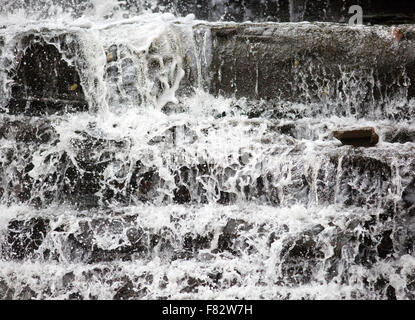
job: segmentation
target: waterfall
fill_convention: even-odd
[[[238,9],[244,22],[226,22],[226,14],[211,22],[213,15],[202,20],[192,0],[181,7],[174,1],[74,1],[69,5],[57,0],[50,5],[28,1],[24,7],[7,0],[0,14],[0,299],[414,299],[415,243],[414,195],[415,189],[415,102],[413,98],[415,27],[410,24],[398,27],[405,36],[399,43],[392,38],[388,25],[352,26],[331,22],[305,22],[307,1],[261,1],[256,12],[248,4]],[[371,126],[379,136],[379,144],[368,148],[343,145],[333,137],[333,130]],[[235,9],[225,1],[205,1],[208,7],[229,14]],[[291,23],[282,16],[272,23],[266,10],[289,10]]]

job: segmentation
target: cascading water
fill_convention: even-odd
[[[414,69],[415,26],[402,26],[407,39],[397,44],[385,26],[364,27],[325,23],[234,23],[198,21],[192,14],[182,18],[165,12],[159,1],[139,1],[132,10],[127,2],[76,1],[67,6],[57,1],[51,6],[29,4],[24,9],[6,1],[0,12],[0,198],[0,299],[415,299],[414,215],[415,195],[415,103],[411,86]],[[373,126],[381,139],[374,148],[342,146],[332,135],[333,129]],[[220,0],[210,4],[220,6]]]

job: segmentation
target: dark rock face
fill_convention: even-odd
[[[274,100],[303,103],[320,103],[327,106],[327,115],[356,115],[360,117],[371,117],[373,108],[380,110],[387,108],[387,101],[392,98],[405,99],[413,96],[413,89],[405,89],[402,80],[406,77],[415,79],[413,72],[415,63],[414,56],[409,49],[413,40],[405,39],[397,46],[393,37],[383,37],[368,30],[358,31],[347,26],[319,24],[297,25],[285,24],[275,25],[255,24],[243,25],[215,25],[211,26],[199,25],[194,27],[195,40],[199,47],[201,58],[209,63],[206,72],[202,70],[205,88],[213,94],[221,94],[227,96],[245,97],[249,99],[265,99],[271,105]],[[398,116],[409,120],[411,116],[404,107]],[[403,27],[402,32],[407,35],[413,32],[412,27]],[[366,89],[361,92],[356,90],[353,86],[355,82]],[[310,116],[314,116],[323,110],[308,110]],[[211,36],[211,42],[205,44],[203,38]],[[344,99],[338,100],[339,97],[349,97],[349,103],[345,104]],[[395,74],[397,79],[392,80]],[[389,33],[389,28],[384,29]]]
[[[53,230],[49,227],[49,220],[41,218],[28,220],[14,220],[10,222],[7,235],[8,243],[2,247],[3,252],[15,260],[29,259],[35,255],[40,256],[46,261],[60,262],[69,260],[73,262],[91,264],[116,261],[130,261],[136,259],[149,259],[156,256],[168,261],[173,261],[179,259],[193,259],[199,255],[202,250],[211,250],[213,254],[226,251],[238,256],[245,252],[250,252],[255,249],[249,244],[248,234],[255,226],[245,221],[238,219],[229,219],[218,237],[217,246],[212,247],[214,235],[212,230],[203,235],[196,232],[189,232],[179,237],[176,229],[165,227],[158,230],[146,227],[141,227],[135,224],[136,216],[122,215],[118,217],[97,218],[90,221],[86,219],[80,221],[77,226],[63,224]],[[74,277],[74,273],[66,273],[62,279],[63,287],[69,287]],[[111,249],[102,246],[100,242],[101,237],[112,237],[114,242]],[[53,243],[40,247],[45,238],[61,238],[59,248]]]
[[[31,220],[27,221],[14,220],[9,223],[8,229],[9,231],[7,239],[7,247],[9,247],[9,253],[12,258],[20,260],[29,257],[39,248],[42,243],[44,238],[49,230],[49,220],[40,218],[32,218]]]
[[[1,278],[0,279],[0,300],[12,300],[14,295],[15,290],[9,286],[5,280]]]
[[[413,131],[402,128],[395,131],[391,131],[386,133],[385,137],[385,141],[387,142],[394,143],[399,143],[403,144],[408,142],[415,143],[415,132]]]
[[[238,270],[225,270],[226,261],[249,263],[249,281],[257,281],[256,285],[283,285],[288,288],[334,280],[336,284],[355,285],[357,268],[371,277],[357,279],[368,292],[394,300],[401,292],[386,275],[373,275],[372,267],[405,254],[413,255],[415,248],[415,202],[414,157],[409,145],[388,149],[382,145],[372,149],[335,148],[327,125],[319,127],[310,135],[286,120],[290,118],[284,110],[275,108],[272,119],[285,118],[269,127],[265,108],[248,113],[248,118],[265,117],[246,126],[255,142],[253,150],[227,153],[216,162],[209,145],[202,141],[228,119],[227,111],[217,113],[213,124],[195,128],[190,125],[176,125],[149,138],[138,147],[130,137],[108,138],[93,121],[78,131],[67,130],[62,137],[54,130],[55,118],[38,119],[27,116],[59,112],[62,102],[74,105],[84,100],[82,91],[66,94],[63,88],[80,77],[64,63],[55,46],[43,40],[29,37],[30,45],[22,58],[23,64],[17,73],[11,104],[20,98],[29,102],[27,93],[43,104],[14,104],[16,113],[24,113],[24,117],[1,116],[0,139],[6,140],[0,159],[1,200],[6,204],[25,203],[42,209],[29,208],[26,216],[13,219],[0,233],[2,255],[12,263],[24,261],[63,265],[69,261],[76,266],[74,272],[65,269],[57,278],[61,289],[41,281],[29,285],[18,279],[0,280],[0,298],[32,299],[52,296],[61,290],[68,299],[97,299],[93,293],[86,294],[82,283],[102,285],[113,299],[142,299],[153,295],[153,271],[136,276],[121,272],[125,261],[145,261],[160,259],[160,267],[190,259],[197,268],[200,261],[208,270],[203,277],[193,274],[170,280],[166,275],[158,280],[160,288],[167,288],[172,281],[178,294],[191,295],[212,288],[220,290],[243,285],[247,277]],[[354,64],[345,72],[374,72],[367,83],[380,81],[381,85],[372,97],[358,95],[359,116],[367,116],[366,106],[377,99],[382,100],[382,89],[399,93],[402,70],[413,66],[413,55],[404,59],[401,66],[395,66],[413,44],[408,32],[398,45],[367,29],[358,31],[338,26],[315,25],[310,28],[257,24],[248,26],[213,25],[195,27],[196,32],[211,32],[215,56],[203,75],[212,93],[260,99],[320,102],[332,95],[353,94],[353,88],[347,88],[345,82],[331,90],[325,86],[326,80],[333,84],[344,76],[333,56],[343,65]],[[105,80],[121,86],[137,104],[141,101],[135,91],[138,72],[124,47],[107,47]],[[227,211],[228,207],[202,228],[196,225],[198,217],[192,210],[200,204],[212,204],[218,211],[240,199],[262,205],[283,214],[256,221],[251,216]],[[293,207],[308,210],[320,210],[319,205],[333,210],[329,217],[317,215],[321,224],[303,226],[300,218],[288,227],[279,220],[291,220],[283,215]],[[147,152],[151,148],[176,156],[180,152],[178,138],[182,133],[190,144],[197,142],[206,152],[181,160],[159,157],[160,163],[145,158],[160,155]],[[367,146],[377,144],[378,136],[371,128],[338,133],[339,139],[352,145]],[[137,206],[139,212],[127,213],[136,203],[149,203],[151,209],[163,210],[166,203],[169,213],[154,225],[146,206]],[[49,92],[46,76],[54,81],[55,71],[62,74],[63,83],[56,81]],[[412,142],[409,132],[391,137],[391,141]],[[65,214],[51,212],[50,203],[65,207]],[[313,146],[317,164],[310,159],[305,144]],[[162,64],[154,60],[149,64],[151,73],[156,72]],[[340,103],[328,112],[342,116]],[[408,276],[408,291],[413,291],[415,280]],[[259,125],[268,143],[253,129]],[[257,160],[256,146],[265,156]],[[315,140],[321,140],[320,131],[326,144],[322,147]],[[277,275],[269,284],[269,270]],[[371,55],[371,51],[381,55],[378,62]],[[23,90],[18,85],[26,82],[32,83]],[[49,292],[38,291],[41,286],[49,286]],[[45,75],[36,75],[40,68],[45,68]],[[349,47],[359,39],[361,47]],[[49,97],[54,97],[53,106],[47,105]],[[57,145],[66,138],[64,149]],[[232,122],[239,126],[239,119],[230,118]],[[216,259],[218,266],[205,262]],[[169,68],[174,66],[167,58],[166,64]],[[170,171],[163,175],[161,167]],[[337,205],[345,210],[337,213]],[[276,264],[264,266],[270,260]],[[56,117],[64,123],[65,117]]]
[[[62,224],[53,230],[49,229],[44,238],[61,240],[57,242],[48,241],[42,250],[47,248],[52,254],[44,260],[58,262],[69,261],[81,263],[83,272],[69,271],[59,277],[59,286],[52,288],[53,294],[61,294],[65,292],[68,299],[94,298],[78,292],[79,287],[88,283],[92,283],[110,288],[114,299],[137,299],[148,298],[150,293],[148,286],[152,284],[157,273],[144,271],[141,275],[119,274],[118,264],[96,265],[102,262],[109,262],[152,259],[156,256],[166,264],[178,259],[213,259],[218,256],[233,257],[253,257],[257,259],[263,254],[267,256],[276,250],[279,258],[275,262],[275,284],[290,287],[312,284],[316,281],[316,274],[324,275],[326,281],[335,280],[343,285],[352,285],[356,279],[354,266],[371,268],[374,264],[392,259],[398,252],[402,239],[395,236],[402,216],[384,211],[384,215],[365,215],[345,217],[347,219],[323,224],[316,224],[304,230],[292,229],[276,220],[269,225],[235,218],[224,219],[222,230],[210,229],[208,233],[188,232],[181,239],[180,224],[175,223],[187,218],[181,215],[171,216],[172,225],[163,227],[157,230],[150,228],[139,220],[140,213],[133,215],[120,212],[112,213],[106,218],[79,217],[80,222],[77,226],[72,224]],[[170,279],[165,276],[160,281],[160,290],[164,289],[173,281],[177,281],[178,291],[184,294],[198,293],[208,287],[221,289],[241,285],[239,277],[233,277],[219,267],[211,268],[205,277],[186,275],[180,279]],[[0,279],[0,296],[4,299],[13,298],[16,291],[18,299],[31,299],[53,296],[51,292],[40,293],[26,284],[19,286],[14,281],[13,285]],[[393,299],[397,294],[387,274],[379,274],[365,280],[362,284],[379,297]],[[111,249],[105,248],[100,240],[104,236],[111,240]],[[50,223],[55,225],[60,220],[58,216]],[[408,279],[408,290],[410,290],[412,280]],[[32,220],[22,221],[27,226]],[[34,253],[24,252],[29,258]],[[40,246],[35,253],[40,253]]]
[[[415,178],[405,189],[403,192],[402,197],[406,207],[407,208],[412,212],[415,214]]]
[[[151,9],[155,11],[170,12],[183,16],[192,13],[199,19],[213,21],[251,21],[260,22],[269,21],[282,22],[315,21],[338,22],[342,23],[347,22],[351,15],[348,10],[351,5],[362,5],[365,24],[385,24],[414,23],[415,6],[411,1],[401,0],[392,1],[384,0],[271,0],[264,1],[260,0],[162,0],[155,1],[150,0],[123,0],[118,4],[132,16],[146,9]],[[87,10],[93,10],[94,4],[89,0],[73,0],[63,5],[62,0],[51,0],[47,5],[43,5],[43,12],[42,17],[47,17],[51,14],[47,10],[51,3],[62,6],[62,11],[69,13],[75,17],[79,17]],[[25,7],[31,12],[34,5],[30,2],[25,4],[9,2],[7,6],[0,8],[0,13],[9,10]],[[34,8],[41,9],[43,2]]]
[[[44,207],[52,203],[71,203],[80,208],[104,207],[116,203],[124,205],[134,201],[152,202],[160,196],[158,189],[164,183],[156,168],[146,166],[138,160],[127,161],[119,165],[117,153],[128,155],[131,145],[128,139],[113,140],[91,134],[95,125],[91,122],[91,131],[78,131],[70,140],[70,157],[67,152],[49,154],[42,161],[55,164],[46,171],[42,170],[39,176],[32,176],[34,154],[39,150],[51,149],[58,143],[60,138],[49,120],[37,119],[27,122],[20,120],[8,120],[4,118],[0,129],[0,137],[12,141],[15,147],[5,150],[1,165],[3,184],[9,187],[0,190],[0,195],[4,201],[16,201]],[[360,149],[352,150],[347,156],[340,158],[341,151],[323,152],[319,155],[326,159],[318,169],[315,177],[312,169],[306,169],[301,151],[293,149],[287,156],[287,162],[295,164],[290,183],[283,188],[279,187],[281,175],[269,170],[265,167],[254,174],[249,174],[243,177],[252,181],[249,185],[242,185],[242,181],[236,179],[232,192],[227,184],[247,165],[242,156],[234,164],[224,167],[220,165],[210,164],[200,159],[201,163],[190,166],[179,166],[171,171],[175,184],[172,190],[172,198],[159,200],[181,204],[208,203],[208,192],[214,195],[216,202],[224,205],[233,203],[240,198],[280,206],[297,203],[309,203],[311,199],[317,197],[320,204],[331,204],[336,198],[336,182],[341,193],[337,195],[347,205],[369,205],[381,202],[388,193],[388,188],[393,188],[391,163],[372,155],[362,155]],[[282,126],[270,125],[269,129],[300,139],[299,133],[293,124]],[[159,138],[165,142],[155,142],[153,138],[150,143],[164,143],[163,148],[174,144],[174,133],[170,136],[166,134]],[[207,190],[205,182],[207,176],[215,177],[217,183],[214,190]],[[406,166],[408,170],[415,165],[409,153]],[[106,177],[104,173],[109,169],[114,170],[114,176]],[[18,170],[9,170],[11,164]],[[275,155],[270,155],[268,159],[273,160]],[[327,139],[331,138],[328,130]]]
[[[123,284],[117,291],[113,298],[115,300],[130,300],[139,299],[143,298],[146,294],[147,292],[147,288],[135,287],[132,281],[127,277],[123,279],[124,283]]]
[[[39,145],[39,144],[51,142],[52,138],[56,138],[56,133],[48,120],[44,119],[32,121],[15,120],[11,120],[7,118],[3,118],[0,125],[0,138],[9,139],[15,139],[16,143],[34,144]]]
[[[199,19],[213,21],[236,21],[241,22],[246,20],[257,22],[269,21],[282,22],[315,21],[335,22],[346,23],[353,14],[349,14],[349,7],[356,5],[360,5],[363,9],[364,24],[385,24],[414,23],[415,5],[411,2],[403,0],[392,1],[384,0],[316,0],[312,1],[306,0],[269,0],[265,1],[257,0],[225,0],[221,1],[207,0],[187,0],[177,1],[159,0],[158,3],[164,6],[165,10],[182,15],[193,13]],[[128,0],[124,6],[130,10],[139,8],[143,1]],[[150,7],[150,3],[144,2],[144,6]]]
[[[393,233],[393,238],[397,245],[398,250],[402,253],[414,255],[415,251],[415,179],[413,179],[405,189],[402,195],[401,207],[400,213],[398,217],[397,228],[397,232]]]
[[[341,163],[342,165],[342,170],[338,181],[340,193],[339,198],[343,200],[343,205],[371,206],[375,204],[385,205],[386,197],[391,186],[390,180],[392,176],[392,171],[390,165],[382,161],[369,157],[355,156],[351,155],[343,158]],[[333,159],[338,166],[339,159]],[[368,185],[367,181],[371,181]],[[325,189],[322,184],[323,190]],[[327,188],[326,191],[330,192]]]
[[[5,190],[0,189],[0,196],[4,199],[12,199],[16,201],[29,203],[36,206],[46,206],[53,202],[69,202],[81,207],[94,207],[112,201],[126,202],[133,196],[145,201],[149,200],[152,196],[159,180],[156,172],[151,168],[144,167],[140,161],[131,164],[132,172],[129,178],[123,167],[119,168],[118,174],[107,181],[103,177],[103,171],[116,160],[116,152],[127,151],[129,147],[128,140],[108,140],[92,136],[86,132],[79,132],[77,136],[71,139],[71,147],[75,153],[75,163],[66,152],[49,154],[44,160],[48,162],[53,162],[55,166],[51,172],[43,172],[40,180],[32,178],[30,174],[34,167],[33,162],[33,156],[36,151],[52,148],[61,140],[49,120],[40,118],[28,121],[20,120],[14,120],[4,117],[0,129],[0,137],[14,142],[15,147],[8,149],[0,167],[3,173],[13,163],[22,168],[2,177],[3,181],[9,187]],[[95,194],[101,191],[101,196]]]
[[[110,93],[107,98],[110,104],[134,104],[162,100],[164,91],[163,76],[168,70],[173,69],[167,80],[168,86],[173,87],[177,84],[179,96],[190,92],[200,77],[203,87],[213,93],[266,101],[270,106],[277,101],[326,104],[328,114],[368,116],[373,105],[377,104],[376,109],[384,110],[392,98],[410,98],[415,96],[413,88],[405,85],[408,80],[415,81],[415,57],[410,49],[413,45],[415,32],[411,26],[401,26],[404,37],[397,46],[393,38],[382,37],[376,30],[365,29],[361,31],[341,25],[244,24],[235,26],[217,25],[198,25],[194,27],[195,48],[185,48],[184,64],[185,76],[179,84],[175,83],[179,77],[180,71],[173,57],[177,48],[167,42],[153,44],[145,57],[148,69],[145,76],[154,84],[149,94],[140,89],[139,68],[134,64],[130,52],[122,45],[113,45],[106,48],[107,62],[104,79]],[[15,65],[8,70],[11,83],[11,98],[5,106],[6,111],[15,114],[35,115],[69,111],[85,111],[90,107],[86,101],[78,68],[85,68],[82,51],[69,40],[70,35],[62,34],[46,41],[44,36],[34,34],[21,37],[15,51]],[[408,119],[412,115],[403,107],[395,117]],[[287,113],[283,105],[275,105],[275,117]],[[161,62],[156,59],[159,51],[168,51]],[[73,57],[74,65],[68,65],[62,55]],[[366,89],[356,92],[353,85],[354,81]],[[207,62],[198,70],[195,58]],[[311,117],[322,110],[306,110]],[[349,97],[347,105],[338,97]],[[192,39],[182,39],[188,46]],[[88,88],[88,92],[96,89]]]
[[[20,300],[29,300],[36,299],[37,295],[37,294],[34,290],[29,287],[31,286],[25,286],[18,295],[17,298]]]
[[[25,51],[17,50],[16,58],[17,62],[17,66],[9,75],[14,82],[12,86],[11,94],[11,98],[6,108],[10,114],[20,114],[41,115],[59,112],[76,111],[84,111],[88,109],[88,105],[85,99],[78,72],[75,67],[71,66],[65,61],[55,45],[46,43],[44,39],[36,35],[30,35],[20,41],[27,46]]]
[[[252,225],[249,225],[246,221],[240,220],[230,219],[225,226],[223,230],[223,233],[219,236],[218,241],[218,251],[228,251],[237,254],[249,248],[249,246],[241,234],[245,231],[252,229]]]
[[[309,282],[312,276],[314,267],[318,262],[318,260],[324,257],[319,244],[313,239],[323,230],[319,227],[313,232],[307,232],[301,235],[297,238],[286,241],[280,255],[281,255],[281,260],[285,262],[281,265],[283,278],[280,280],[287,283],[294,284],[300,284]]]
[[[213,234],[211,233],[205,236],[198,234],[189,233],[185,235],[185,236],[183,244],[183,248],[185,249],[185,257],[191,257],[197,255],[200,250],[206,249],[210,248],[212,239],[213,239]]]
[[[358,147],[371,147],[376,145],[379,141],[379,137],[376,133],[374,128],[365,128],[346,130],[334,131],[333,136],[339,140],[345,145],[350,145]]]

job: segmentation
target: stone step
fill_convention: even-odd
[[[89,37],[82,31],[64,31],[55,30],[17,34],[7,49],[8,54],[16,50],[14,61],[7,57],[6,69],[0,75],[7,90],[3,94],[9,101],[3,102],[3,109],[11,113],[43,114],[53,113],[62,108],[62,104],[56,104],[56,108],[46,105],[52,101],[73,101],[73,111],[94,110],[101,108],[102,90],[107,92],[106,101],[113,108],[151,104],[161,107],[173,104],[180,108],[174,96],[180,100],[192,93],[199,86],[215,95],[243,98],[253,101],[254,109],[263,104],[277,115],[297,117],[312,116],[352,116],[376,119],[411,119],[415,113],[414,90],[410,83],[415,82],[415,28],[409,25],[398,27],[404,37],[398,42],[389,27],[380,26],[368,27],[350,27],[346,25],[325,23],[255,23],[231,24],[219,23],[191,25],[179,22],[171,24],[158,40],[153,38],[147,51],[139,58],[128,47],[129,38],[120,38],[118,44],[94,43],[100,50],[93,53],[96,57],[87,57],[85,40]],[[107,50],[105,72],[102,79],[97,79],[91,59],[103,59],[101,50]],[[134,26],[133,22],[109,28],[99,32],[111,32]],[[45,66],[40,70],[38,60]]]
[[[195,14],[197,18],[203,20],[216,21],[220,20],[241,22],[246,20],[257,22],[271,21],[280,22],[316,21],[337,22],[347,23],[353,14],[349,14],[349,8],[354,5],[360,5],[363,10],[363,23],[368,24],[384,24],[415,23],[413,16],[415,12],[415,7],[413,3],[403,0],[392,1],[382,0],[368,2],[363,0],[347,0],[315,1],[311,2],[306,0],[269,0],[265,1],[251,0],[240,1],[224,0],[220,1],[204,0],[184,0],[179,1],[159,0],[158,3],[163,6],[164,10],[176,13],[180,15],[185,15],[190,13]],[[124,6],[130,10],[140,6],[141,2],[127,1]]]
[[[74,211],[64,206],[38,211],[28,208],[4,208],[9,220],[3,218],[0,230],[1,243],[0,296],[21,298],[24,292],[39,298],[60,297],[92,299],[95,293],[100,297],[129,299],[134,298],[188,297],[218,290],[223,293],[232,288],[250,288],[255,291],[259,284],[263,293],[275,295],[276,287],[284,291],[317,283],[344,287],[354,284],[356,270],[368,276],[358,287],[363,296],[385,297],[389,277],[400,276],[403,287],[395,293],[410,298],[412,274],[406,265],[407,274],[401,273],[402,267],[413,248],[413,223],[407,212],[389,213],[382,209],[369,211],[359,208],[344,208],[337,206],[307,208],[300,206],[280,209],[246,203],[235,206],[222,206],[212,205],[201,207],[168,206],[164,207],[141,206],[111,211]],[[380,271],[386,261],[389,267],[387,273]],[[384,285],[373,285],[384,278]],[[373,269],[379,271],[374,278]]]
[[[98,300],[164,300],[168,299],[179,300],[217,299],[234,300],[252,299],[287,300],[317,299],[321,296],[335,300],[362,300],[366,298],[386,300],[410,300],[414,298],[412,287],[413,277],[405,267],[409,263],[414,263],[408,258],[399,260],[393,267],[394,272],[387,274],[381,272],[376,276],[369,276],[365,284],[360,282],[351,284],[351,280],[346,280],[342,283],[316,281],[302,285],[287,285],[266,274],[266,268],[259,268],[252,262],[243,264],[224,258],[215,266],[200,262],[181,260],[168,265],[153,263],[143,265],[127,262],[120,262],[109,264],[83,265],[75,264],[33,263],[27,262],[23,265],[19,263],[1,262],[0,299],[7,300]],[[399,273],[399,268],[404,270],[404,274]],[[396,278],[402,280],[397,285]],[[354,278],[350,273],[345,276]]]
[[[339,140],[345,145],[352,145],[357,147],[361,146],[366,147],[372,147],[376,145],[379,141],[379,137],[375,131],[374,127],[367,127],[365,128],[351,129],[345,130],[333,131],[333,136]]]
[[[401,31],[406,36],[405,40],[396,41],[387,27],[373,27],[355,28],[337,24],[327,24],[321,23],[283,24],[201,24],[194,27],[195,36],[199,57],[208,62],[208,67],[204,74],[205,88],[216,94],[267,100],[268,106],[274,100],[308,104],[304,108],[309,110],[311,103],[317,103],[320,110],[316,112],[328,115],[355,115],[359,117],[373,118],[377,115],[387,117],[388,108],[393,105],[395,100],[404,101],[414,97],[414,90],[407,80],[414,79],[415,56],[413,50],[415,44],[413,35],[415,30],[412,26],[402,26]],[[397,117],[406,117],[405,113],[413,114],[413,108],[407,101]]]
[[[44,38],[38,35],[29,34],[22,36],[16,48],[16,55],[13,67],[8,70],[8,76],[12,82],[10,90],[11,94],[8,102],[4,109],[11,114],[19,114],[42,115],[59,112],[76,111],[83,111],[88,110],[88,104],[85,98],[79,74],[75,67],[68,64],[64,57],[57,47],[67,48],[68,54],[71,50],[66,43],[64,34],[48,43]]]
[[[236,1],[232,0],[149,0],[142,1],[130,0],[120,0],[119,4],[125,16],[132,17],[146,10],[151,10],[155,12],[170,12],[182,17],[188,14],[194,14],[198,19],[212,21],[246,21],[263,22],[267,21],[282,22],[315,21],[336,22],[347,23],[353,14],[349,14],[349,8],[354,5],[360,5],[363,10],[363,24],[409,24],[414,23],[415,6],[412,2],[404,0],[396,0],[392,2],[387,0],[368,1],[364,0],[332,0],[328,1],[316,0],[312,2],[305,0],[269,0],[265,1],[253,0]],[[59,0],[51,0],[51,4],[76,18],[94,11],[95,2],[88,0],[74,0],[64,4]],[[35,6],[31,3],[17,3],[9,2],[4,6],[0,8],[0,14],[10,13],[10,12],[24,9],[33,15],[38,14],[43,18],[52,14],[49,9],[51,5],[39,4]],[[107,16],[112,14],[106,11]],[[117,2],[113,2],[114,8]],[[100,13],[98,8],[96,15]]]
[[[413,143],[399,144],[382,143],[375,147],[366,149],[341,146],[331,135],[331,130],[317,124],[315,133],[306,131],[301,127],[306,121],[292,122],[290,126],[273,121],[238,119],[220,119],[157,124],[144,136],[138,136],[133,140],[134,130],[124,137],[112,138],[92,122],[82,129],[67,130],[73,126],[65,120],[51,122],[40,118],[30,120],[4,120],[0,132],[5,142],[1,150],[1,199],[6,202],[21,202],[43,207],[55,202],[71,202],[83,207],[107,206],[112,203],[127,205],[134,202],[167,203],[197,203],[218,202],[224,204],[233,203],[239,199],[249,200],[281,206],[302,203],[361,205],[383,205],[393,197],[400,198],[401,193],[414,177]]]

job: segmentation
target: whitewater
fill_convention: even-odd
[[[152,0],[132,10],[115,1],[73,1],[72,5],[35,3],[20,7],[14,2],[4,1],[0,18],[0,299],[415,299],[414,213],[415,171],[415,102],[412,97],[410,63],[402,67],[396,64],[414,42],[399,44],[393,41],[387,26],[350,26],[333,23],[226,22],[198,20],[192,13],[182,17]],[[372,126],[380,136],[379,144],[369,148],[344,146],[331,135],[334,129]],[[342,52],[312,51],[320,45],[333,41],[356,43],[345,57]],[[274,46],[269,39],[296,39],[289,49],[283,45],[291,40],[282,40]],[[369,49],[384,53],[383,57],[363,55]],[[401,27],[408,33],[415,32],[413,25]],[[338,54],[338,62],[326,57]],[[391,64],[378,63],[381,58]]]

